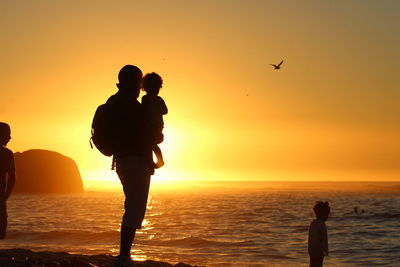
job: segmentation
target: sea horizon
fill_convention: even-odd
[[[333,190],[342,191],[400,191],[400,182],[391,180],[385,181],[371,181],[367,180],[363,181],[354,180],[344,181],[336,181],[332,180],[328,181],[317,181],[311,180],[297,181],[289,180],[285,181],[275,180],[268,181],[252,180],[216,180],[214,181],[208,180],[206,181],[175,181],[159,182],[161,181],[152,182],[150,190],[163,191],[177,191],[190,189],[195,190],[221,190],[225,189],[240,190],[302,190],[307,191],[318,190],[329,191]],[[122,190],[119,180],[116,180],[112,187],[108,187],[84,186],[84,192],[118,192]]]

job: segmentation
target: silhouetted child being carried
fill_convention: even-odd
[[[158,145],[163,142],[164,138],[162,131],[164,127],[163,115],[167,115],[168,111],[167,107],[164,101],[158,94],[163,82],[161,77],[157,74],[153,72],[145,75],[143,79],[143,90],[147,93],[142,98],[142,104],[147,115],[152,129],[151,129],[155,136],[155,142],[153,147],[153,151],[157,158],[157,162],[155,165],[156,168],[159,168],[164,165],[164,162],[161,150]]]
[[[0,121],[0,239],[4,239],[6,235],[7,221],[7,217],[6,202],[10,195],[14,187],[15,183],[15,166],[14,161],[13,152],[5,147],[11,138],[11,131],[9,125]]]
[[[309,228],[308,245],[308,250],[310,258],[310,267],[323,267],[323,262],[324,256],[328,256],[328,241],[327,230],[325,222],[328,218],[330,211],[329,202],[317,201],[313,209],[316,217],[311,223]]]

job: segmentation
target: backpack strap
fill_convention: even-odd
[[[112,157],[112,161],[111,170],[115,170],[116,163],[116,159],[114,155]]]
[[[93,139],[94,131],[93,126],[92,124],[91,132],[91,136],[89,140],[89,143],[92,150],[93,148]]]
[[[93,140],[92,142],[93,137],[90,137],[89,142],[91,149],[93,149],[93,142],[92,144]]]

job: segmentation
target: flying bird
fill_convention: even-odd
[[[280,69],[280,67],[283,62],[283,60],[277,65],[273,64],[269,64],[275,67],[273,68],[276,70]]]

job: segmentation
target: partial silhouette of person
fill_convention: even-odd
[[[354,213],[356,213],[357,215],[358,211],[358,207],[354,207]]]
[[[155,142],[153,147],[153,151],[156,156],[157,160],[154,167],[158,168],[162,167],[165,163],[163,157],[160,147],[157,145],[164,141],[164,136],[162,132],[164,127],[163,115],[165,115],[169,112],[165,102],[162,97],[158,95],[163,83],[162,78],[158,74],[153,72],[145,75],[143,79],[143,90],[147,93],[142,98],[142,105],[148,118],[150,125],[152,128],[152,133],[155,134],[154,139]]]
[[[7,213],[6,202],[10,196],[15,184],[16,177],[15,172],[15,166],[13,154],[11,150],[6,147],[11,138],[11,131],[10,126],[6,123],[0,122],[0,183],[0,239],[4,239],[6,237],[7,221]]]
[[[154,165],[152,157],[152,151],[154,142],[151,137],[150,127],[146,120],[145,113],[142,106],[138,100],[142,81],[142,72],[138,67],[131,65],[126,65],[119,71],[118,78],[119,82],[117,85],[119,91],[108,99],[106,104],[111,107],[113,119],[113,126],[115,134],[115,150],[114,155],[116,170],[122,186],[125,197],[124,206],[125,210],[122,219],[120,237],[120,252],[116,260],[115,266],[130,266],[131,262],[131,249],[135,236],[136,230],[140,229],[145,215],[150,183],[150,178],[154,173]]]
[[[313,208],[316,218],[311,223],[309,228],[308,243],[308,249],[310,260],[310,267],[322,267],[324,258],[324,257],[329,255],[328,246],[328,241],[327,228],[325,222],[328,218],[330,211],[329,202],[317,201]]]

